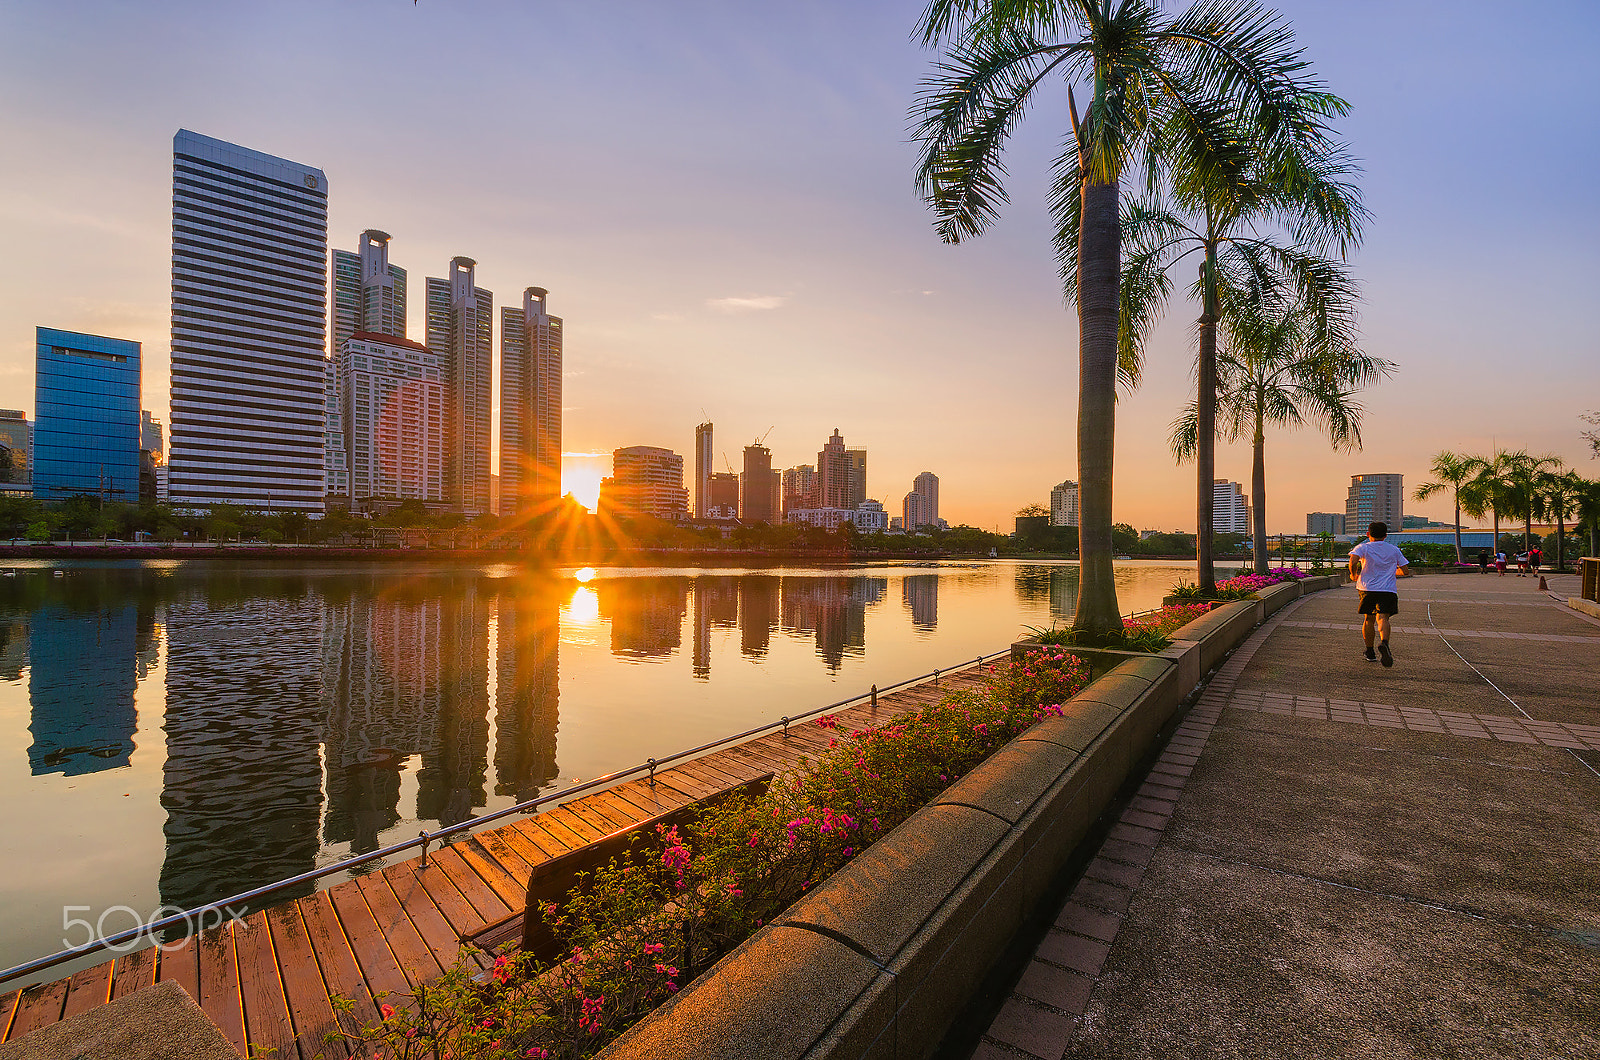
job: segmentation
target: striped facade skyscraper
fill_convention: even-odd
[[[522,306],[502,309],[500,492],[502,515],[518,512],[541,514],[554,512],[561,498],[563,319],[547,314],[547,290],[531,286],[524,291]]]
[[[444,478],[445,500],[467,514],[482,514],[490,509],[490,494],[492,418],[493,300],[491,292],[474,286],[475,260],[459,256],[451,260],[448,277],[426,279],[426,346],[441,358],[446,388]]]
[[[231,503],[251,508],[321,513],[324,506],[324,469],[327,311],[327,179],[321,170],[180,129],[174,140],[172,290],[170,499],[181,508]]]

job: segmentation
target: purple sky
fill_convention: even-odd
[[[332,245],[349,249],[366,226],[392,233],[391,260],[410,271],[415,292],[456,253],[479,260],[479,281],[507,305],[530,283],[549,288],[551,309],[568,320],[566,448],[575,455],[651,443],[689,454],[703,408],[730,460],[765,430],[779,466],[810,462],[834,426],[870,451],[869,491],[895,513],[919,470],[938,473],[946,519],[1009,529],[1011,513],[1075,474],[1076,324],[1061,305],[1044,204],[1047,164],[1066,122],[1058,97],[1032,109],[1008,156],[1014,202],[992,234],[958,248],[941,245],[913,191],[907,109],[932,58],[910,41],[918,3],[423,3],[0,3],[0,406],[31,409],[35,324],[143,340],[147,408],[166,414],[171,137],[180,126],[323,168],[330,178]],[[1299,0],[1282,4],[1318,69],[1355,107],[1343,130],[1364,163],[1372,226],[1355,264],[1366,286],[1365,346],[1402,366],[1395,379],[1369,393],[1365,452],[1334,453],[1310,431],[1268,437],[1269,531],[1302,531],[1307,510],[1340,510],[1350,473],[1402,472],[1414,487],[1437,449],[1551,451],[1592,476],[1578,414],[1600,406],[1600,347],[1596,326],[1600,83],[1589,48],[1600,25],[1593,3],[1545,3],[1523,23],[1505,5]],[[1117,518],[1141,528],[1193,528],[1193,473],[1166,454],[1167,425],[1188,395],[1192,306],[1177,302],[1155,341],[1144,387],[1119,404]],[[1219,475],[1248,479],[1247,447],[1220,449]],[[575,485],[608,461],[569,457]],[[1447,518],[1448,501],[1407,509]],[[420,334],[421,297],[412,298],[412,336]]]

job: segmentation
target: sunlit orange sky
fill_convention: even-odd
[[[129,5],[89,0],[72,4],[0,3],[0,404],[32,411],[35,324],[143,341],[146,406],[164,418],[168,400],[171,138],[180,126],[316,166],[331,180],[331,246],[349,248],[367,226],[392,233],[391,260],[410,271],[412,337],[422,334],[422,280],[464,253],[502,306],[536,283],[566,322],[566,486],[590,502],[614,447],[661,444],[691,458],[694,424],[714,420],[717,451],[738,466],[742,447],[765,433],[778,467],[811,462],[833,428],[869,450],[869,492],[895,514],[918,471],[940,476],[942,514],[952,522],[1010,529],[1012,513],[1075,475],[1076,323],[1061,302],[1045,205],[1049,161],[1068,126],[1062,99],[1047,97],[1029,113],[1007,156],[1013,201],[994,232],[958,248],[941,244],[913,188],[907,112],[933,59],[911,39],[921,5],[907,2],[724,3],[383,2]],[[1600,7],[1584,2],[1541,4],[1539,16],[1484,2],[1282,2],[1314,64],[1355,107],[1342,129],[1363,161],[1372,225],[1355,264],[1365,285],[1364,344],[1402,367],[1393,380],[1368,394],[1364,452],[1336,454],[1310,430],[1268,439],[1269,531],[1303,531],[1306,511],[1340,511],[1351,473],[1400,471],[1414,487],[1437,449],[1530,448],[1600,475],[1579,435],[1582,411],[1600,407],[1600,347],[1596,327],[1600,83],[1588,50],[1600,27]],[[1190,388],[1192,306],[1177,299],[1153,345],[1145,385],[1118,405],[1116,519],[1142,528],[1193,529],[1193,470],[1174,466],[1164,439]],[[1237,444],[1220,449],[1218,474],[1247,481],[1249,450]],[[1447,519],[1448,500],[1407,509]]]

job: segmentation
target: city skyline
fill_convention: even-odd
[[[912,189],[905,114],[932,59],[908,40],[921,6],[895,3],[863,12],[827,4],[802,12],[717,12],[693,4],[674,17],[641,6],[622,28],[573,11],[546,16],[565,47],[535,68],[481,61],[518,37],[452,17],[442,3],[382,13],[287,7],[268,12],[190,11],[184,46],[163,39],[163,20],[109,7],[6,11],[3,129],[16,147],[3,216],[16,253],[0,286],[0,404],[30,412],[32,327],[41,325],[139,340],[146,351],[145,407],[172,424],[167,399],[171,133],[180,126],[321,167],[332,183],[328,222],[336,234],[380,224],[401,236],[413,279],[466,248],[478,255],[484,289],[518,292],[534,277],[560,293],[568,324],[564,473],[587,474],[617,447],[645,442],[688,454],[701,407],[729,438],[751,438],[771,424],[775,466],[802,464],[834,424],[873,448],[875,481],[903,483],[927,466],[939,467],[950,522],[1009,529],[1011,513],[1077,473],[1072,456],[1076,326],[1060,304],[1042,205],[1055,114],[1019,134],[1014,200],[995,233],[970,246],[942,247]],[[1268,452],[1268,532],[1296,531],[1363,468],[1378,466],[1423,482],[1432,452],[1528,448],[1592,472],[1577,418],[1600,388],[1600,361],[1581,309],[1599,274],[1591,248],[1597,215],[1580,179],[1594,165],[1595,139],[1559,132],[1589,122],[1597,91],[1576,62],[1550,61],[1526,79],[1483,78],[1532,37],[1485,6],[1456,8],[1446,21],[1425,5],[1341,4],[1337,11],[1299,2],[1280,4],[1319,71],[1355,108],[1340,128],[1362,160],[1374,221],[1355,265],[1364,283],[1367,350],[1401,363],[1395,380],[1366,393],[1366,452],[1337,455],[1311,432],[1274,435]],[[1165,429],[1187,395],[1193,305],[1178,303],[1158,333],[1145,386],[1119,403],[1116,519],[1140,526],[1193,526],[1193,473],[1165,453]],[[1477,164],[1477,125],[1511,117],[1542,152],[1535,173],[1490,173]],[[336,57],[378,45],[407,73],[377,113],[351,90],[361,71]],[[1542,264],[1539,293],[1519,269],[1487,299],[1478,262],[1488,251]],[[447,129],[440,113],[456,77],[485,71],[477,111]],[[267,72],[289,66],[309,72],[266,105],[256,90]],[[1067,416],[1016,416],[1019,394],[1047,392]],[[1216,475],[1244,480],[1248,450],[1222,445]],[[415,152],[402,133],[425,123],[441,134],[441,149]],[[566,109],[520,113],[529,92],[571,100]],[[817,154],[821,181],[792,172],[796,150]],[[45,75],[71,55],[79,76],[62,85]],[[816,390],[805,382],[846,372],[853,385]],[[1425,33],[1435,53],[1417,58],[1402,40]],[[620,75],[578,98],[598,66]],[[459,157],[472,157],[473,194],[463,196]],[[1448,519],[1444,500],[1406,507]],[[1533,319],[1510,308],[1531,297],[1543,308]],[[420,334],[421,298],[411,298],[410,334]],[[1572,4],[1575,24],[1595,25],[1595,11]],[[1380,10],[1395,33],[1365,31]],[[506,121],[538,135],[501,136]],[[315,17],[318,35],[289,32]],[[1455,172],[1444,193],[1430,175]]]

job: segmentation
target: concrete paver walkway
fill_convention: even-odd
[[[1560,605],[1577,579],[1552,577],[1548,596],[1532,580],[1463,575],[1402,581],[1393,670],[1363,659],[1351,588],[1304,597],[1264,625],[1218,671],[1080,881],[975,1052],[975,1060],[1148,1057],[1600,1057],[1600,623]]]

